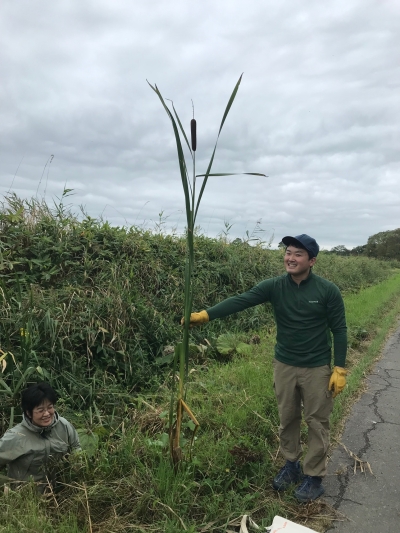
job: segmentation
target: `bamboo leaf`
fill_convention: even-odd
[[[6,384],[4,380],[0,378],[0,383],[4,388],[4,390],[0,391],[1,392],[5,392],[11,395],[12,395],[12,391],[10,387]]]
[[[18,393],[21,387],[26,381],[26,379],[36,371],[36,368],[34,367],[28,367],[22,375],[22,376],[18,382],[14,390],[14,394]]]

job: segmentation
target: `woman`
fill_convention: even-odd
[[[22,422],[6,432],[0,440],[0,466],[8,465],[8,478],[20,481],[27,481],[31,479],[38,483],[40,493],[44,491],[49,482],[54,483],[54,469],[56,460],[74,450],[80,449],[79,437],[73,426],[55,411],[55,407],[58,397],[53,388],[47,383],[40,383],[31,386],[22,392],[21,399],[23,414]]]

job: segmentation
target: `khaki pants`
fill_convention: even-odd
[[[308,428],[308,450],[304,459],[303,470],[305,475],[325,477],[326,471],[326,463],[329,444],[329,419],[333,406],[332,392],[327,390],[331,373],[330,365],[311,368],[304,368],[287,365],[274,359],[274,387],[277,400],[280,420],[279,434],[280,438],[280,449],[286,460],[297,461],[301,458],[300,430],[302,415],[301,408],[303,402],[304,418]]]

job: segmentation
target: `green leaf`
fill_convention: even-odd
[[[236,344],[236,337],[231,334],[224,334],[219,336],[217,340],[216,345],[218,352],[224,355],[232,354],[235,350]]]
[[[178,128],[171,112],[165,102],[156,84],[154,87],[147,81],[149,85],[158,96],[164,108],[172,123],[173,128],[175,137],[178,155],[178,160],[185,199],[188,230],[189,231],[193,229],[193,221],[191,215],[191,207],[189,189],[189,181],[187,171],[186,162],[184,157],[182,145],[180,139]]]
[[[10,387],[6,384],[4,380],[0,378],[0,384],[3,386],[4,390],[0,392],[5,392],[11,395],[12,395],[12,391]]]
[[[242,342],[241,342],[237,344],[236,349],[237,353],[241,355],[250,355],[252,350],[252,348],[249,344]]]
[[[242,77],[243,73],[239,79],[232,93],[225,110],[221,123],[212,155],[201,187],[196,206],[194,213],[194,217],[193,219],[195,223],[200,203],[202,198],[207,181],[210,174],[220,134],[225,121],[234,100],[236,96]]]
[[[80,444],[82,449],[89,457],[93,456],[96,452],[98,448],[99,437],[92,432],[81,428],[77,430],[79,438]]]
[[[163,443],[164,447],[167,447],[169,444],[169,435],[167,433],[163,433],[160,438],[161,442]]]
[[[227,355],[231,354],[235,352],[242,355],[249,355],[252,349],[250,345],[239,340],[237,336],[233,334],[229,333],[218,336],[216,345],[218,352],[223,355]]]
[[[201,187],[196,206],[194,216],[194,221],[196,220],[197,214],[201,201],[206,185],[211,169],[215,155],[218,139],[218,137],[216,143],[217,144],[215,144],[211,158],[205,175],[204,174],[204,179]]]
[[[235,98],[239,88],[239,86],[241,82],[243,74],[242,74],[239,79],[235,87],[229,100],[222,119],[218,135],[218,138],[221,131],[228,114]]]
[[[158,365],[162,365],[166,364],[171,363],[175,356],[175,353],[173,352],[165,356],[161,357],[155,359],[155,364]]]
[[[175,116],[177,120],[182,133],[184,137],[189,150],[192,155],[192,150],[185,132],[178,115],[176,111],[172,100],[170,100],[174,111]]]
[[[38,366],[37,365],[36,370],[39,374],[40,375],[47,379],[50,379],[51,377],[48,371],[40,366]]]
[[[14,394],[17,394],[22,386],[23,385],[26,383],[28,377],[33,374],[36,370],[36,368],[34,367],[28,367],[22,375],[22,376],[18,382],[14,390]]]
[[[194,431],[196,427],[196,426],[192,420],[189,420],[186,425],[187,425],[188,428],[192,431]]]
[[[224,176],[239,175],[243,174],[244,175],[251,175],[267,177],[269,177],[264,174],[260,173],[254,173],[245,172],[241,173],[211,173],[207,175],[209,176]],[[201,175],[196,175],[196,177],[205,177],[206,175],[207,174],[199,174]]]

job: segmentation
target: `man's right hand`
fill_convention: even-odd
[[[191,313],[190,318],[190,327],[197,326],[209,322],[209,317],[208,312],[204,310],[197,313]],[[181,323],[183,326],[184,322],[184,318],[181,319]]]

